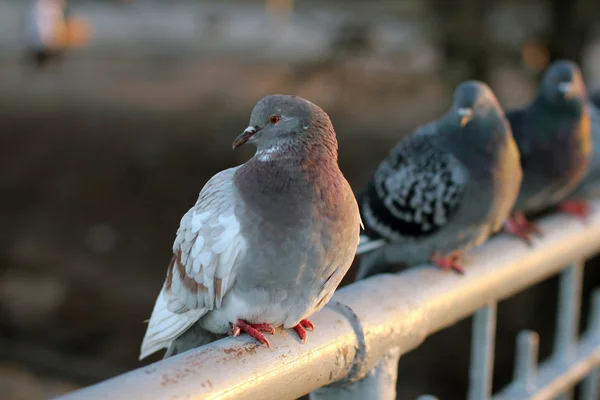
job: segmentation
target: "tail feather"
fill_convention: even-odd
[[[366,253],[381,247],[385,245],[386,241],[385,239],[372,239],[365,235],[361,235],[358,247],[356,253],[358,255]]]
[[[149,321],[146,333],[143,339],[140,352],[140,360],[163,348],[168,348],[176,338],[180,336],[192,326],[206,313],[205,309],[188,310],[182,313],[174,313],[167,309],[167,303],[166,294],[163,288],[159,294]]]

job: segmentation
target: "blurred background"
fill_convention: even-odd
[[[338,132],[341,168],[357,191],[397,140],[423,122],[436,118],[448,108],[453,88],[464,79],[487,80],[507,108],[523,105],[533,98],[539,73],[555,58],[570,58],[580,63],[589,88],[600,87],[600,2],[583,0],[302,0],[68,0],[0,0],[0,307],[0,398],[5,399],[42,399],[111,377],[143,364],[137,360],[142,335],[171,256],[171,246],[180,218],[196,200],[199,190],[214,173],[249,159],[252,149],[231,152],[231,141],[246,127],[252,107],[261,97],[273,93],[298,94],[322,106],[330,115]],[[428,339],[423,347],[401,359],[398,399],[412,399],[425,391],[446,400],[465,398],[471,321],[465,321]],[[557,279],[553,279],[500,304],[495,387],[503,386],[511,378],[515,334],[524,327],[541,332],[541,357],[549,353],[552,342]],[[587,267],[585,313],[589,289],[599,283],[599,272]]]

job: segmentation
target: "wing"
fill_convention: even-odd
[[[196,204],[182,218],[173,247],[174,255],[168,268],[165,282],[154,307],[145,336],[142,343],[140,359],[162,348],[166,348],[176,338],[182,334],[208,311],[221,306],[222,299],[231,287],[235,279],[236,260],[246,252],[246,243],[240,231],[240,224],[234,213],[237,198],[233,184],[233,178],[236,168],[232,168],[215,175],[203,188]]]
[[[520,153],[520,159],[522,168],[526,167],[530,159],[531,151],[531,139],[533,135],[531,133],[527,117],[527,109],[520,109],[518,110],[513,110],[506,113],[506,117],[510,124],[513,136]]]
[[[374,176],[362,194],[360,202],[362,218],[365,223],[367,235],[374,240],[381,238],[392,241],[431,235],[449,222],[458,209],[464,194],[467,180],[467,172],[460,162],[450,153],[435,147],[436,124],[433,123],[420,128],[412,135],[401,141],[380,165]]]

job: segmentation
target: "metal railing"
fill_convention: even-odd
[[[270,339],[273,350],[258,345],[248,336],[227,338],[63,396],[61,400],[110,399],[294,399],[310,392],[311,400],[340,399],[395,399],[398,358],[420,345],[427,336],[474,314],[468,400],[499,399],[569,399],[573,388],[582,379],[582,399],[599,400],[600,350],[600,291],[594,295],[589,326],[581,338],[577,338],[584,259],[600,252],[600,211],[591,214],[588,224],[559,213],[541,220],[539,224],[545,235],[530,248],[514,239],[501,235],[468,254],[464,276],[441,272],[433,267],[414,268],[398,274],[378,275],[340,289],[326,307],[311,318],[317,327],[305,345],[301,344],[293,333],[279,332]],[[491,391],[497,302],[558,273],[561,275],[556,337],[553,356],[537,366],[538,336],[533,332],[522,332],[517,339],[517,354],[513,382],[492,397]],[[420,399],[435,399],[423,395]],[[600,210],[600,203],[592,204]]]

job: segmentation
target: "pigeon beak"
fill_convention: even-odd
[[[461,127],[464,127],[472,118],[472,114],[473,112],[471,108],[459,108],[457,112],[458,112],[459,116],[461,116]]]
[[[573,93],[574,85],[572,82],[560,82],[558,86],[559,91],[562,93],[565,98],[569,98],[571,97]]]
[[[241,146],[247,142],[250,138],[260,130],[255,127],[251,126],[249,126],[249,127],[245,129],[243,133],[236,138],[233,143],[232,148],[235,149]]]

